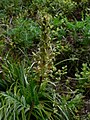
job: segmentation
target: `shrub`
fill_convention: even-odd
[[[7,34],[7,36],[12,40],[10,42],[18,47],[25,48],[23,47],[28,48],[31,46],[32,46],[35,41],[39,41],[39,39],[41,32],[40,28],[37,23],[36,23],[33,21],[29,19],[30,20],[26,19],[24,21],[24,18],[18,18],[14,23],[14,27],[9,29],[8,30],[6,34]]]

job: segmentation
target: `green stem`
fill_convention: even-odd
[[[56,66],[62,63],[67,61],[71,61],[78,60],[78,58],[69,58],[71,59],[66,59],[55,64],[55,66]]]

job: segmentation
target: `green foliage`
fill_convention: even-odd
[[[2,12],[9,16],[13,16],[18,14],[22,9],[22,4],[20,0],[4,0],[0,1],[0,12]]]
[[[76,73],[76,77],[78,81],[77,87],[83,92],[84,92],[86,88],[89,88],[90,82],[90,69],[88,65],[86,64],[88,63],[83,63],[82,66],[82,71],[80,73]]]
[[[15,64],[7,66],[7,70],[9,70],[8,74],[5,74],[9,76],[7,79],[12,81],[7,81],[12,83],[13,84],[8,84],[8,88],[6,92],[1,92],[0,95],[0,100],[1,106],[0,111],[1,119],[13,119],[18,120],[18,119],[22,120],[29,119],[27,120],[34,119],[55,119],[59,119],[63,120],[64,119],[69,120],[70,118],[69,114],[72,113],[74,114],[71,108],[69,111],[69,104],[71,103],[67,103],[65,99],[56,92],[55,91],[53,88],[53,83],[48,80],[45,80],[41,83],[39,91],[38,92],[38,87],[39,87],[36,80],[34,80],[34,79],[36,75],[32,70],[32,64],[29,68],[25,67],[25,64]],[[73,99],[72,101],[74,102]],[[9,61],[8,62],[9,64]]]
[[[69,37],[69,43],[71,40],[72,43],[76,43],[76,45],[78,41],[78,44],[87,45],[89,44],[89,25],[90,21],[89,23],[90,17],[89,16],[85,19],[87,20],[73,22],[69,22],[67,18],[63,18],[60,20],[57,18],[54,19],[53,23],[54,27],[56,27],[54,32],[53,30],[53,34],[56,34],[53,36],[57,36],[59,40],[65,39],[66,35],[68,37],[69,35],[70,39]]]
[[[53,120],[76,120],[85,119],[82,112],[84,108],[83,99],[85,99],[82,95],[89,98],[90,78],[90,70],[89,66],[90,58],[90,51],[89,47],[90,39],[90,24],[89,5],[89,1],[85,0],[79,0],[81,1],[73,0],[27,0],[1,0],[0,3],[0,50],[0,111],[0,120]],[[85,113],[89,118],[89,114]]]
[[[40,36],[41,32],[40,28],[37,23],[36,23],[31,20],[27,20],[29,19],[24,20],[24,18],[19,18],[14,22],[14,26],[16,27],[8,29],[6,35],[7,33],[7,36],[11,39],[10,43],[11,42],[10,44],[13,44],[17,46],[17,47],[20,46],[18,47],[22,46],[21,47],[29,48],[33,43],[34,42],[38,40]]]

